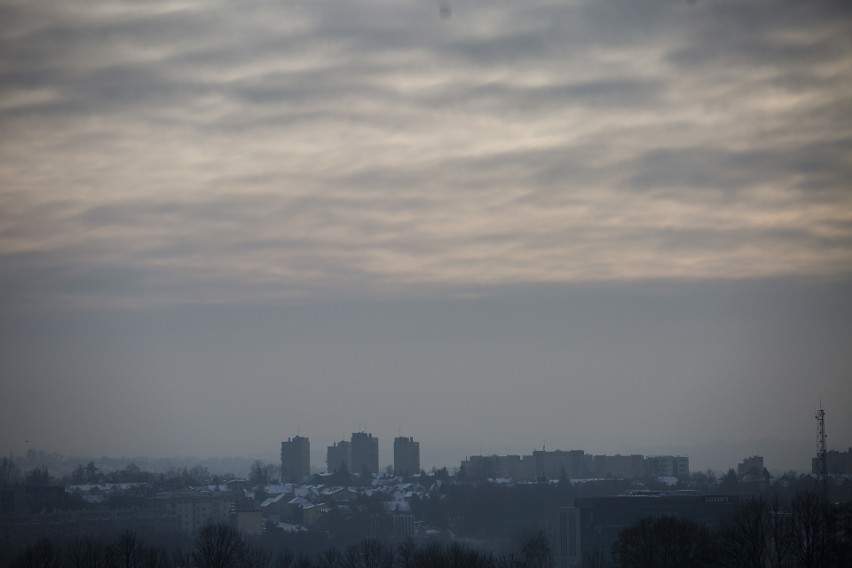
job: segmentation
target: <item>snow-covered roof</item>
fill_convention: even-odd
[[[303,508],[309,506],[313,506],[312,502],[304,497],[297,496],[287,502],[288,504],[302,506]]]
[[[286,498],[288,494],[281,493],[274,496],[275,497],[270,497],[263,501],[260,506],[264,508],[269,506],[280,502]]]

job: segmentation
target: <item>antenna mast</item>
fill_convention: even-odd
[[[820,407],[815,417],[818,423],[817,440],[817,468],[818,480],[822,482],[825,494],[828,495],[827,462],[826,442],[825,423],[825,412],[820,402]]]

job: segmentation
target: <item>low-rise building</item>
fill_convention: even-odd
[[[164,507],[178,516],[181,530],[189,534],[193,534],[205,525],[213,523],[230,523],[232,515],[235,511],[235,498],[230,495],[199,495],[188,493],[177,494],[157,498]]]
[[[658,477],[671,477],[685,480],[689,478],[689,459],[685,456],[677,456],[666,455],[662,456],[654,456],[648,457],[646,461],[648,474]]]

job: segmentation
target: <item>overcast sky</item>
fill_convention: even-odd
[[[465,454],[523,452],[542,447],[604,452],[687,453],[695,468],[726,468],[759,451],[772,469],[808,470],[815,447],[814,409],[824,403],[831,449],[852,446],[852,6],[840,0],[337,1],[198,0],[194,1],[0,0],[0,449],[124,455],[245,455],[274,460],[281,439],[300,433],[311,438],[315,465],[323,466],[325,446],[363,428],[379,436],[386,464],[393,435],[420,439],[424,465],[456,465]]]

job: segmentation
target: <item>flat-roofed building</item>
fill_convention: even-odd
[[[638,454],[628,455],[595,455],[593,459],[594,472],[596,476],[600,477],[633,479],[642,478],[647,475],[646,465],[644,456]]]
[[[394,474],[404,476],[412,475],[420,472],[420,453],[419,442],[414,441],[413,437],[396,437],[394,440]]]
[[[307,437],[297,436],[281,443],[281,483],[296,482],[300,482],[306,477],[310,475],[310,443]]]
[[[560,450],[550,451],[533,451],[532,457],[535,464],[535,479],[545,478],[550,480],[559,479],[579,479],[592,477],[594,464],[592,455],[588,455],[582,450],[574,450],[566,451]]]
[[[350,445],[351,472],[361,474],[363,471],[371,474],[377,474],[379,470],[379,461],[378,438],[369,433],[360,432],[352,434]]]
[[[334,473],[342,469],[352,472],[351,463],[350,442],[346,441],[341,441],[327,447],[327,472]]]
[[[685,456],[651,456],[646,459],[648,470],[650,474],[658,477],[675,477],[679,479],[688,479],[689,475],[689,459]]]

